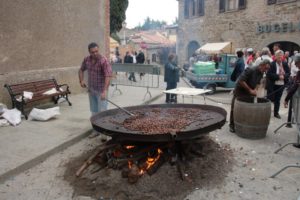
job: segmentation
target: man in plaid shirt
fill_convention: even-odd
[[[90,43],[88,46],[89,56],[85,57],[79,70],[79,79],[81,87],[85,88],[88,86],[89,99],[90,103],[90,110],[93,115],[101,111],[107,110],[107,103],[106,99],[108,91],[111,75],[112,77],[112,69],[110,64],[108,60],[103,56],[99,54],[99,48],[98,44],[94,43]],[[85,69],[88,73],[88,85],[85,84],[84,79],[84,74]],[[91,137],[99,135],[99,133],[93,132]]]

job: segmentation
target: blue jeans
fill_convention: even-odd
[[[274,85],[273,90],[274,91],[276,91],[274,95],[275,96],[274,101],[274,115],[279,114],[280,105],[280,101],[285,87],[282,85]]]
[[[129,79],[129,80],[133,80],[135,82],[136,81],[135,74],[134,72],[130,72]]]
[[[177,95],[175,94],[170,94],[166,93],[166,103],[170,103],[172,102],[177,103]],[[167,82],[167,86],[166,90],[175,89],[177,86],[177,82]]]
[[[108,104],[106,100],[101,100],[101,96],[100,92],[99,94],[93,94],[89,93],[90,110],[92,114],[92,116],[99,112],[107,110]]]

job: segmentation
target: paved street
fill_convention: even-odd
[[[0,149],[0,200],[300,200],[300,122],[294,122],[300,120],[300,91],[298,87],[300,78],[300,0],[118,0],[56,0],[38,1],[28,0],[16,1],[2,0],[0,8],[0,87]],[[46,121],[25,120],[25,116],[34,108],[59,110],[60,114]],[[92,125],[90,107],[97,113],[97,92],[107,93],[108,110],[94,115]],[[232,96],[234,85],[237,98],[234,109],[235,127],[229,125]],[[294,113],[292,122],[286,127],[288,111],[283,101],[293,95],[289,102]],[[20,121],[20,113],[6,110],[4,104],[23,110],[22,121],[16,126],[12,126],[7,122]],[[253,103],[242,100],[247,95],[268,96],[277,106],[265,99],[255,98]],[[36,115],[43,117],[51,112],[37,110]],[[270,103],[272,112],[269,122]],[[128,108],[131,113],[121,108]]]
[[[66,200],[77,199],[91,199],[87,197],[74,197],[74,190],[63,179],[67,163],[74,157],[94,148],[101,143],[99,138],[90,139],[86,137],[90,129],[87,95],[85,94],[71,96],[73,108],[61,103],[61,115],[57,119],[47,122],[39,122],[23,121],[19,127],[10,127],[0,128],[1,172],[2,178],[7,180],[0,185],[0,199],[24,200],[42,200],[62,199]],[[220,129],[209,134],[214,140],[223,144],[229,144],[233,150],[235,162],[233,169],[227,176],[224,183],[216,188],[210,188],[196,189],[185,198],[190,200],[209,199],[241,199],[297,199],[300,193],[300,169],[289,169],[273,179],[268,177],[287,164],[294,164],[299,163],[299,150],[289,146],[277,154],[272,153],[282,144],[296,141],[297,131],[295,127],[291,129],[283,128],[275,136],[272,131],[286,120],[287,109],[282,108],[280,113],[283,117],[282,121],[272,117],[266,139],[256,140],[249,140],[240,138],[229,132],[227,123]],[[229,105],[231,97],[228,91],[218,88],[217,93],[208,97],[184,98],[184,103],[194,103],[214,105],[222,107],[229,111]],[[120,86],[124,95],[117,95],[111,98],[115,103],[125,106],[141,104],[145,92],[145,88],[139,88]],[[160,88],[151,90],[153,97],[160,97],[150,103],[164,103],[165,97],[161,95],[165,85],[161,84]],[[180,86],[187,86],[182,80]],[[183,101],[182,97],[178,97],[179,103]],[[68,144],[70,140],[74,142]]]

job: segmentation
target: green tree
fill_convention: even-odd
[[[110,0],[110,34],[116,33],[122,29],[122,23],[125,21],[126,17],[126,11],[128,7],[128,0]]]
[[[167,24],[165,21],[162,21],[150,19],[150,17],[147,17],[144,21],[144,23],[143,24],[136,27],[137,29],[146,30],[160,29],[163,26]]]
[[[121,43],[121,39],[120,38],[117,34],[118,33],[111,33],[111,35],[109,35],[119,43]]]

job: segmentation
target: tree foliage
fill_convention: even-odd
[[[111,35],[110,36],[119,43],[121,43],[121,39],[120,38],[117,34],[118,33],[111,33]]]
[[[126,12],[128,5],[128,0],[110,0],[110,34],[115,33],[121,30],[122,28],[122,23],[125,21],[126,17]]]
[[[162,21],[150,19],[150,17],[147,17],[144,21],[144,23],[143,24],[136,27],[137,29],[144,30],[149,30],[158,29],[163,28],[161,27],[167,24],[165,21]]]

